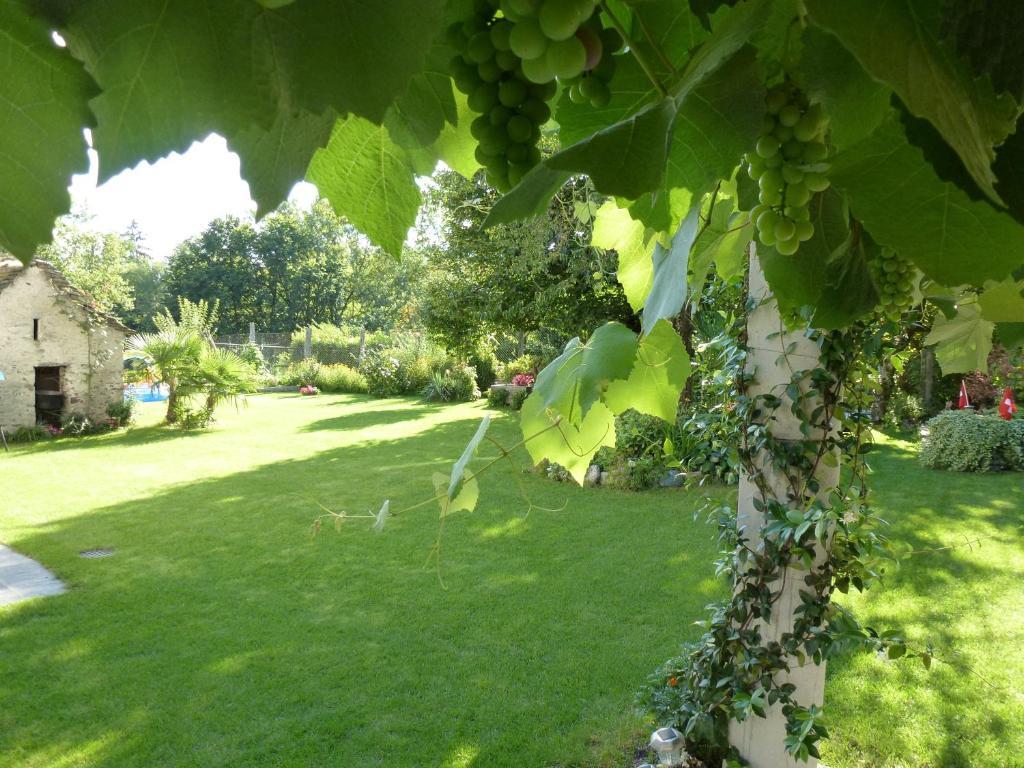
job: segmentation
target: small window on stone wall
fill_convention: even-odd
[[[33,318],[33,340],[38,341],[39,339],[39,328],[40,322],[39,318]]]

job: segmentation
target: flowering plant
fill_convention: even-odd
[[[511,383],[515,386],[520,386],[529,387],[534,384],[535,378],[532,374],[525,373],[521,373],[514,376]]]
[[[309,396],[318,394],[319,392],[318,388],[314,386],[310,385],[304,385],[299,388],[300,394]]]

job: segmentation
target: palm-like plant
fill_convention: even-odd
[[[182,383],[190,380],[197,369],[204,354],[205,342],[196,334],[180,329],[166,329],[156,333],[135,335],[128,343],[129,351],[136,353],[144,359],[147,373],[153,381],[167,384],[169,391],[166,419],[169,424],[176,420],[176,407]]]
[[[237,402],[239,396],[250,388],[253,382],[254,374],[252,366],[235,353],[225,349],[207,346],[202,355],[193,376],[188,384],[189,388],[195,387],[196,391],[206,395],[206,409],[211,413],[220,404],[226,402]]]

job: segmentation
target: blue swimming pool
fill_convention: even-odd
[[[124,387],[124,393],[125,399],[133,399],[140,402],[154,402],[163,401],[168,398],[168,389],[166,385],[132,384]]]

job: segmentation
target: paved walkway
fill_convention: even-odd
[[[59,594],[65,591],[63,583],[37,562],[16,552],[0,543],[0,606],[18,602],[29,598]]]

